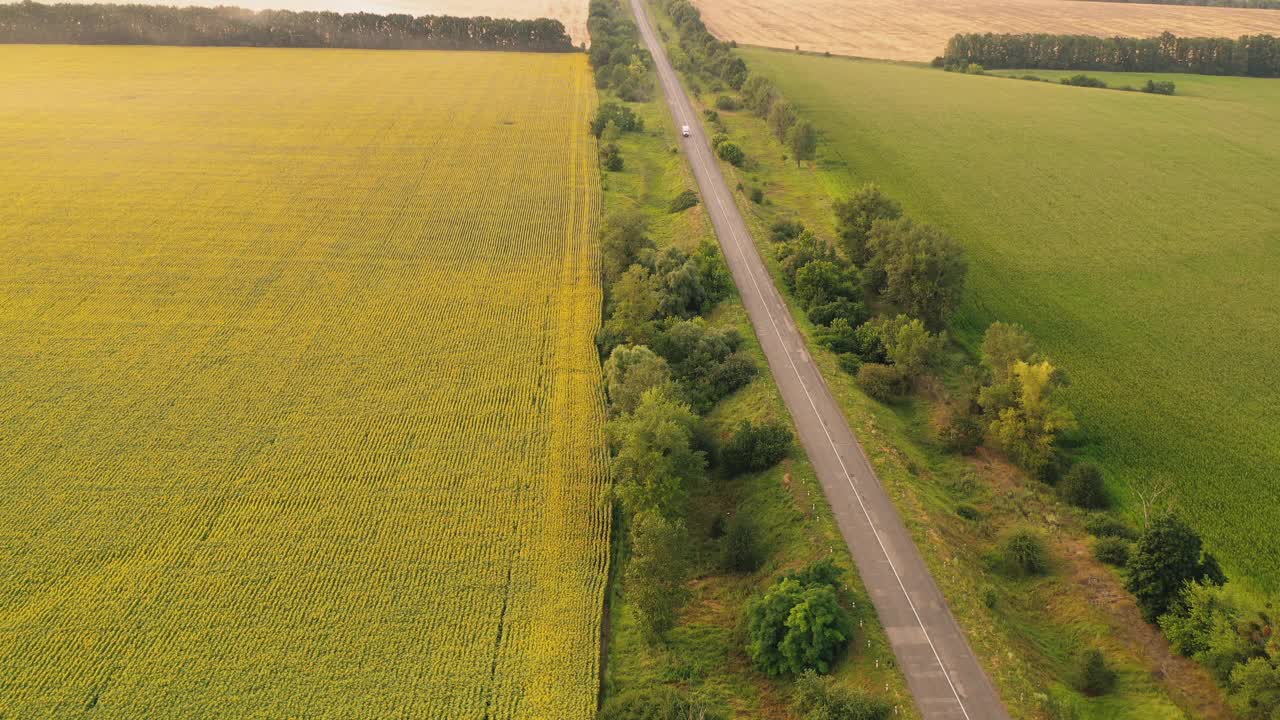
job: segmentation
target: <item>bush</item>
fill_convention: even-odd
[[[1093,510],[1105,508],[1108,504],[1102,474],[1099,468],[1091,463],[1077,463],[1060,482],[1058,486],[1059,493],[1066,502],[1084,509]]]
[[[842,353],[837,356],[838,363],[842,371],[851,376],[856,377],[863,363],[861,358],[856,353]]]
[[[718,132],[711,137],[711,145],[713,150],[718,150],[721,145],[728,141],[728,137],[726,133]]]
[[[978,75],[985,75],[985,69],[982,65],[974,63],[969,63],[965,68],[964,72],[967,74]]]
[[[935,56],[931,62],[931,67],[938,68],[944,67],[945,62],[942,56]]]
[[[1094,697],[1106,694],[1113,690],[1116,683],[1117,676],[1115,672],[1106,665],[1105,659],[1100,650],[1090,649],[1081,654],[1073,684],[1075,688],[1086,695]]]
[[[726,95],[719,95],[715,101],[715,106],[718,110],[729,111],[736,111],[740,109],[740,103],[733,97]]]
[[[599,153],[602,165],[606,170],[614,172],[621,171],[624,167],[624,162],[619,148],[616,144],[608,143],[600,147]]]
[[[1087,531],[1092,535],[1099,538],[1118,538],[1131,541],[1138,537],[1138,533],[1131,527],[1119,519],[1107,514],[1098,513],[1089,516],[1086,520],[1085,526]]]
[[[856,380],[859,386],[869,397],[883,403],[889,403],[901,396],[904,391],[904,379],[899,371],[894,367],[878,363],[865,363],[859,368]]]
[[[1036,532],[1028,528],[1019,528],[1008,534],[1003,541],[1001,549],[1002,558],[1009,570],[1017,574],[1029,576],[1041,575],[1047,572],[1049,566],[1048,551],[1043,538]]]
[[[939,431],[939,440],[947,450],[965,455],[972,455],[982,444],[985,432],[984,424],[978,416],[967,412],[953,411],[949,418]]]
[[[1130,543],[1122,538],[1114,537],[1105,537],[1097,540],[1094,546],[1094,555],[1097,560],[1112,566],[1123,567],[1127,564],[1130,553]]]
[[[693,207],[698,204],[699,200],[697,194],[691,190],[684,190],[671,201],[669,208],[670,213],[678,213]]]
[[[829,325],[837,319],[843,318],[848,322],[852,329],[866,322],[870,318],[870,313],[863,303],[851,300],[846,297],[840,297],[831,302],[818,305],[809,309],[807,315],[811,322],[817,325]]]
[[[745,420],[740,423],[732,437],[722,450],[721,456],[724,467],[731,474],[735,475],[747,472],[758,472],[774,466],[784,458],[789,450],[793,439],[791,431],[783,424],[770,422],[757,425]]]
[[[749,197],[751,201],[756,204],[762,204],[764,200],[764,194],[763,190],[757,187],[750,190]]]
[[[598,139],[602,134],[611,121],[621,132],[637,132],[643,130],[644,124],[643,119],[628,107],[615,102],[607,102],[600,105],[591,123],[591,132]]]
[[[1106,88],[1107,84],[1103,80],[1083,74],[1078,74],[1061,78],[1059,82],[1064,85],[1068,85],[1082,87]]]
[[[810,670],[802,674],[797,680],[793,689],[791,709],[800,720],[887,720],[892,714],[892,707],[885,701],[860,694],[838,685]]]
[[[971,521],[977,521],[981,519],[981,514],[979,510],[973,506],[968,504],[959,504],[955,510],[957,515],[964,519]]]
[[[679,691],[669,686],[654,687],[627,691],[614,696],[604,703],[597,716],[598,720],[687,720],[691,717],[698,717],[704,720],[719,720],[724,716],[709,711]]]
[[[1158,82],[1149,79],[1142,89],[1142,92],[1155,94],[1168,95],[1175,95],[1175,84],[1170,81],[1164,81]]]
[[[735,166],[741,166],[745,159],[745,154],[738,145],[730,141],[726,140],[718,145],[716,149],[717,156]]]
[[[794,239],[804,232],[805,226],[799,221],[783,219],[774,222],[770,228],[770,237],[773,242],[786,242]]]
[[[833,582],[838,576],[838,569],[826,561],[776,581],[764,595],[749,604],[747,612],[747,650],[756,668],[771,676],[801,673],[810,669],[824,674],[830,671],[838,654],[846,647],[852,635],[852,624],[847,612],[839,602]]]
[[[724,570],[735,573],[751,573],[759,569],[765,558],[758,537],[758,530],[754,524],[743,512],[739,511],[729,522],[722,543],[722,551],[721,564]]]

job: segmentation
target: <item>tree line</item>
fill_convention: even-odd
[[[631,15],[611,0],[591,0],[589,7],[588,28],[592,41],[589,57],[594,73],[597,89],[612,89],[623,101],[638,102],[648,100],[652,94],[652,82],[650,72],[652,60],[647,51],[640,46],[637,29]]]
[[[1157,37],[1139,38],[1041,34],[957,34],[949,41],[942,59],[943,64],[957,66],[979,65],[985,68],[1068,69],[1141,72],[1182,72],[1199,74],[1265,77],[1280,77],[1280,38],[1270,35],[1243,35],[1236,39],[1226,38],[1180,37],[1166,32]]]
[[[134,44],[200,46],[324,47],[378,49],[423,49],[567,52],[576,50],[561,21],[550,19],[519,20],[482,17],[465,18],[448,16],[324,12],[254,11],[233,7],[184,7],[102,4],[44,4],[28,1],[15,4],[0,4],[0,43]]]
[[[1280,0],[1096,0],[1104,2],[1135,3],[1143,3],[1190,6],[1226,7],[1260,9],[1280,9]]]

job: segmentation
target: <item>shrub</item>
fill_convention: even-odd
[[[1143,88],[1141,92],[1165,95],[1175,95],[1175,83],[1168,81],[1163,81],[1159,82],[1149,79]]]
[[[770,237],[773,242],[783,242],[792,240],[799,236],[805,228],[801,222],[793,220],[783,219],[774,222],[770,228]]]
[[[734,111],[739,110],[741,106],[735,98],[727,95],[719,95],[715,101],[715,106],[718,110],[729,111]]]
[[[1138,533],[1130,526],[1118,518],[1102,513],[1089,515],[1085,523],[1086,530],[1092,535],[1099,538],[1118,538],[1131,541],[1138,537]]]
[[[1082,87],[1106,88],[1107,84],[1103,80],[1083,74],[1078,74],[1061,78],[1059,82],[1064,85],[1068,85]]]
[[[1105,508],[1107,504],[1103,477],[1099,468],[1091,463],[1077,463],[1060,482],[1058,486],[1059,493],[1065,501],[1080,508],[1093,510]]]
[[[969,63],[965,68],[964,72],[967,74],[978,75],[985,75],[985,70],[982,65],[974,63]]]
[[[833,582],[838,572],[829,562],[784,577],[773,584],[767,592],[747,606],[747,650],[756,668],[771,676],[798,674],[811,669],[821,673],[829,672],[836,658],[852,637],[852,625],[847,612],[839,602]]]
[[[892,707],[885,701],[857,693],[845,687],[840,686],[810,670],[802,674],[797,680],[793,689],[791,709],[800,720],[887,720],[892,714]]]
[[[1019,528],[1009,533],[1002,542],[1001,555],[1008,569],[1015,573],[1028,576],[1041,575],[1047,572],[1049,566],[1048,551],[1043,538],[1036,532],[1028,528]]]
[[[622,692],[606,701],[598,713],[597,720],[687,720],[692,717],[697,717],[703,720],[719,720],[724,716],[709,711],[683,693],[669,686],[658,686]]]
[[[944,67],[945,62],[942,56],[935,56],[931,62],[931,67],[938,68]]]
[[[843,318],[848,322],[852,329],[866,322],[870,318],[870,313],[863,303],[851,300],[846,297],[840,297],[832,301],[812,307],[806,312],[810,321],[817,325],[829,325],[837,319]]]
[[[1097,560],[1112,566],[1123,567],[1127,564],[1130,552],[1130,543],[1122,538],[1114,537],[1105,537],[1098,539],[1094,546],[1094,555]]]
[[[947,450],[965,455],[969,455],[975,452],[981,445],[984,438],[985,428],[981,418],[971,413],[958,411],[953,411],[948,419],[939,430],[939,440]]]
[[[717,156],[735,166],[740,166],[745,160],[745,154],[738,145],[730,141],[726,140],[718,145],[716,149]]]
[[[981,514],[979,510],[973,506],[968,504],[958,504],[955,510],[957,515],[964,519],[971,521],[977,521],[981,519]]]
[[[740,511],[729,522],[722,543],[722,552],[721,563],[724,570],[736,573],[751,573],[759,569],[764,559],[764,554],[760,545],[757,528],[745,514]]]
[[[698,196],[693,190],[684,190],[671,201],[669,208],[670,213],[678,213],[693,207],[698,204]]]
[[[591,133],[598,138],[602,135],[606,127],[612,122],[621,132],[637,132],[643,130],[644,126],[643,118],[628,107],[614,102],[607,102],[600,105],[591,123]]]
[[[857,382],[861,389],[871,398],[883,403],[891,402],[903,394],[905,382],[901,374],[895,367],[878,363],[863,363],[857,372]]]
[[[758,472],[772,467],[783,459],[790,448],[793,438],[791,431],[784,424],[771,422],[757,425],[745,420],[740,423],[732,437],[722,450],[721,456],[725,470],[734,475],[746,472]]]
[[[621,171],[624,167],[624,162],[619,148],[616,144],[608,143],[600,147],[599,151],[602,165],[606,170],[614,172]]]
[[[1101,651],[1097,649],[1089,649],[1080,655],[1077,669],[1073,684],[1078,690],[1086,695],[1095,697],[1109,693],[1114,688],[1117,677],[1116,673],[1106,665],[1105,659]]]
[[[757,187],[751,189],[749,195],[750,201],[758,205],[764,202],[764,191]]]
[[[724,133],[719,132],[714,134],[711,139],[711,145],[714,150],[718,150],[721,145],[728,141],[728,136]]]
[[[838,363],[842,371],[851,376],[856,377],[863,363],[861,358],[856,353],[840,353],[837,358]]]
[[[718,124],[720,120],[720,117],[717,111],[709,109],[705,109],[703,112],[704,118],[709,122],[713,124]]]

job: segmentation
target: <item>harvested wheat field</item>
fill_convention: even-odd
[[[585,127],[595,96],[584,55],[223,48],[0,46],[0,194],[9,199],[0,220],[0,712],[2,718],[387,718],[400,717],[583,718],[595,712],[608,535],[600,376],[593,338],[601,314],[594,227],[600,199],[594,145]]]
[[[802,50],[892,60],[925,61],[942,54],[948,40],[956,33],[977,32],[1010,33],[1033,32],[1068,33],[1107,36],[1154,36],[1166,30],[1184,36],[1235,36],[1261,33],[1280,34],[1280,11],[1269,10],[1157,5],[1061,0],[792,0],[782,3],[765,0],[694,0],[710,30],[720,38],[745,44],[784,48],[799,46]]]

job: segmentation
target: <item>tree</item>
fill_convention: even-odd
[[[1155,519],[1138,538],[1127,568],[1126,586],[1134,595],[1145,618],[1151,622],[1168,612],[1181,595],[1188,582],[1207,579],[1219,580],[1220,570],[1215,573],[1216,561],[1202,551],[1202,539],[1188,526],[1173,515],[1165,514]]]
[[[1222,586],[1194,581],[1186,584],[1180,598],[1169,611],[1159,617],[1158,623],[1173,648],[1182,655],[1193,658],[1207,668],[1220,683],[1228,683],[1235,666],[1262,652],[1260,648],[1250,647],[1238,630],[1240,611],[1224,592]]]
[[[1280,665],[1277,665],[1277,658],[1256,657],[1235,668],[1231,675],[1231,684],[1235,689],[1230,698],[1232,706],[1243,720],[1276,720],[1280,715]]]
[[[795,278],[795,294],[802,307],[807,310],[816,306],[856,296],[858,292],[853,277],[835,263],[827,260],[816,260],[798,269]]]
[[[1074,682],[1076,689],[1088,696],[1095,697],[1109,693],[1114,688],[1117,677],[1115,671],[1108,667],[1101,651],[1097,649],[1090,649],[1081,654],[1079,661],[1079,665]]]
[[[1058,434],[1076,428],[1075,418],[1069,410],[1058,402],[1054,394],[1056,383],[1054,367],[1046,360],[1033,365],[1017,360],[1013,367],[1013,384],[1016,394],[1013,405],[1000,410],[998,417],[989,425],[989,432],[998,445],[1020,466],[1035,476],[1041,476],[1053,457]]]
[[[990,325],[984,335],[981,351],[981,364],[988,370],[993,383],[1007,382],[1011,377],[1014,363],[1020,361],[1030,363],[1035,357],[1035,344],[1029,333],[1021,325],[996,321]]]
[[[840,245],[848,259],[861,267],[869,258],[867,241],[873,225],[878,220],[893,220],[902,216],[902,210],[899,204],[887,196],[875,184],[866,184],[847,199],[835,202],[834,211],[836,215]]]
[[[941,352],[945,341],[941,335],[928,332],[923,323],[919,320],[900,314],[893,318],[880,318],[874,325],[881,339],[888,357],[905,378],[913,379],[921,376],[936,363],[937,357]]]
[[[632,265],[613,286],[609,306],[609,319],[603,324],[607,334],[633,344],[648,344],[653,338],[657,330],[655,319],[659,314],[663,301],[660,282],[648,269],[638,265]]]
[[[643,393],[655,387],[664,387],[670,383],[670,371],[665,360],[655,354],[646,346],[621,345],[613,349],[603,368],[606,388],[612,414],[621,415],[633,413],[640,403]]]
[[[815,160],[818,143],[818,133],[812,124],[806,120],[798,120],[787,132],[786,142],[799,168],[802,161],[811,161]]]
[[[648,226],[647,216],[639,210],[614,212],[603,221],[600,233],[602,256],[602,275],[606,286],[612,285],[628,268],[648,252],[652,252],[655,243],[647,236]]]
[[[748,652],[757,668],[771,676],[801,673],[812,668],[821,674],[829,672],[837,656],[852,638],[852,625],[847,613],[840,604],[834,586],[824,582],[805,582],[803,576],[788,576],[779,580],[762,596],[748,605],[747,618]]]
[[[653,388],[643,393],[640,403],[632,414],[620,417],[606,424],[606,431],[615,452],[611,466],[617,493],[625,509],[633,516],[649,510],[670,519],[683,518],[690,488],[703,479],[705,470],[705,453],[694,449],[693,439],[698,419],[688,406],[673,399],[660,388]]]
[[[767,124],[779,142],[785,142],[787,134],[796,123],[798,118],[791,104],[785,100],[777,100],[770,109],[767,120]]]
[[[775,91],[773,83],[766,78],[758,75],[750,75],[741,87],[744,105],[759,117],[767,117],[769,110],[773,103]]]
[[[797,275],[802,268],[816,261],[826,261],[838,265],[839,261],[835,251],[829,244],[809,231],[801,229],[797,237],[783,245],[779,253],[782,263],[783,278],[789,289],[795,291]]]
[[[1100,469],[1092,463],[1078,463],[1072,467],[1063,480],[1059,483],[1058,490],[1063,499],[1074,506],[1084,509],[1101,509],[1106,507],[1107,499],[1103,477]]]
[[[758,425],[743,419],[729,441],[722,450],[721,459],[727,472],[734,475],[749,472],[758,472],[774,466],[784,458],[791,447],[793,436],[787,426],[776,422],[767,422]]]
[[[631,550],[625,573],[624,588],[630,605],[634,611],[636,621],[647,641],[651,643],[659,641],[668,629],[674,626],[677,610],[687,600],[688,592],[685,583],[687,564],[685,553],[689,540],[683,524],[678,521],[670,520],[655,512],[644,511],[634,517],[630,528]]]
[[[703,273],[698,260],[690,257],[682,250],[672,245],[656,256],[654,263],[654,273],[658,278],[662,290],[659,311],[661,315],[688,318],[699,314],[709,303],[710,298],[702,283]]]
[[[615,102],[605,102],[600,105],[591,123],[591,133],[599,139],[611,123],[621,132],[635,132],[643,130],[643,118],[626,106]]]
[[[960,303],[968,267],[962,248],[946,234],[934,227],[901,218],[894,220],[880,220],[874,223],[866,241],[868,255],[867,266],[873,287],[879,289],[885,298],[932,328],[939,328]]]

